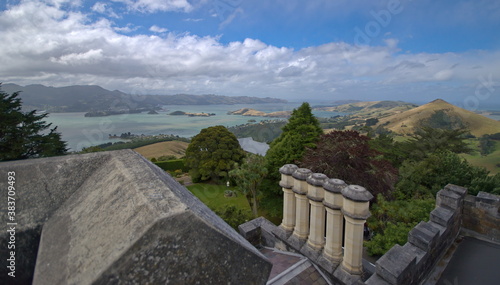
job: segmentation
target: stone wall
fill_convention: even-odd
[[[465,234],[475,236],[492,241],[500,244],[500,196],[483,192],[479,192],[477,196],[467,195],[464,202],[463,230]]]
[[[418,284],[424,280],[432,269],[454,242],[460,231],[463,217],[463,206],[467,191],[465,188],[450,184],[437,193],[436,202],[436,208],[430,213],[430,222],[422,222],[409,232],[408,241],[404,246],[397,245],[392,248],[376,262],[376,273],[371,276],[365,283],[370,285],[379,284]]]
[[[159,168],[131,150],[118,151],[0,163],[0,197],[7,197],[7,172],[16,172],[16,180],[16,278],[8,279],[4,284],[116,284],[265,284],[272,266],[262,254],[181,185]],[[6,279],[7,247],[1,246],[1,278]],[[0,243],[5,245],[9,237],[6,230],[1,230]],[[7,203],[0,203],[0,212],[7,212]],[[3,215],[3,224],[5,227],[7,215]]]

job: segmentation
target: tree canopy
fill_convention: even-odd
[[[291,163],[295,163],[301,159],[307,147],[312,148],[314,147],[316,142],[323,131],[320,126],[318,119],[312,114],[312,110],[309,104],[305,102],[298,108],[293,110],[288,122],[283,128],[283,131],[279,137],[272,141],[270,148],[266,154],[267,166],[270,178],[274,180],[279,180],[279,168],[285,164]]]
[[[43,119],[49,114],[37,114],[35,110],[28,112],[21,111],[22,102],[17,91],[10,95],[0,90],[0,161],[14,160],[41,157],[53,156],[65,154],[67,150],[66,143],[61,140],[61,135],[57,132],[57,127],[51,128],[52,123],[46,123]]]
[[[190,172],[193,180],[196,181],[212,179],[215,181],[228,177],[228,172],[233,169],[235,163],[241,163],[245,155],[236,137],[223,126],[215,126],[203,129],[200,133],[194,137],[186,150],[185,157],[185,165],[191,168]]]
[[[450,151],[456,153],[470,153],[472,150],[464,140],[469,131],[466,129],[442,129],[429,127],[425,126],[416,130],[411,139],[401,145],[408,158],[415,160],[420,160],[425,158],[434,153],[441,151]]]
[[[488,171],[484,168],[473,166],[468,163],[465,159],[461,158],[456,154],[449,151],[437,152],[422,160],[418,161],[413,161],[409,160],[404,162],[400,169],[400,179],[396,186],[396,194],[398,199],[409,199],[434,198],[437,192],[449,183],[467,187],[469,194],[475,195],[480,191],[500,194],[500,173],[494,176],[490,176]]]
[[[235,180],[236,184],[238,188],[246,197],[255,218],[258,217],[258,201],[259,187],[263,180],[266,176],[268,172],[265,166],[265,160],[263,156],[252,154],[248,154],[243,164],[242,164],[229,172],[230,177]]]
[[[299,166],[310,169],[314,172],[322,173],[332,178],[343,179],[346,183],[360,185],[366,188],[374,195],[381,193],[386,196],[388,196],[397,180],[397,169],[394,168],[389,161],[381,158],[381,153],[371,148],[369,143],[370,138],[360,134],[356,131],[333,131],[329,133],[322,135],[314,149],[308,148]]]

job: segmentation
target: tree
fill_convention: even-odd
[[[377,137],[370,140],[369,143],[372,148],[382,153],[384,158],[390,161],[393,166],[397,168],[401,167],[402,161],[402,157],[406,157],[406,154],[402,148],[402,144],[393,140],[395,139],[389,134],[379,134]]]
[[[495,144],[494,140],[490,139],[491,138],[487,135],[483,135],[479,140],[479,143],[480,153],[482,156],[486,156],[489,154],[490,154],[495,151]]]
[[[310,169],[314,172],[320,172],[332,178],[343,179],[346,183],[360,185],[366,188],[375,196],[380,193],[388,197],[397,180],[397,170],[392,166],[390,162],[381,157],[381,153],[371,148],[369,144],[370,138],[360,134],[355,131],[333,131],[321,136],[315,149],[308,148],[299,166]]]
[[[366,120],[365,125],[366,126],[373,126],[375,125],[380,121],[376,118],[370,118]]]
[[[307,147],[314,148],[315,144],[319,137],[323,132],[316,117],[312,113],[310,105],[305,102],[298,108],[293,110],[288,122],[283,128],[281,135],[272,142],[268,151],[266,154],[267,168],[269,171],[269,176],[273,181],[278,181],[280,176],[279,170],[284,164],[295,163],[301,159]]]
[[[247,211],[240,209],[233,205],[229,205],[231,206],[228,206],[223,209],[215,209],[215,213],[220,217],[227,223],[236,230],[238,229],[238,226],[250,220],[251,220],[251,214]]]
[[[470,194],[475,195],[480,191],[494,193],[500,193],[500,174],[493,176],[489,176],[489,171],[483,168],[470,165],[465,159],[461,158],[455,153],[448,151],[444,151],[435,153],[420,161],[405,161],[400,168],[400,178],[396,186],[395,196],[399,199],[411,199],[430,198],[435,197],[437,192],[449,183],[459,185],[468,188]]]
[[[43,119],[48,115],[47,113],[38,115],[35,110],[28,112],[21,112],[22,101],[19,97],[19,92],[15,92],[10,95],[0,90],[0,161],[14,160],[41,157],[55,156],[65,154],[67,150],[66,142],[62,141],[60,134],[56,132],[57,127],[51,128],[51,123],[47,124]]]
[[[229,176],[234,179],[238,188],[245,196],[252,210],[254,217],[258,217],[258,189],[264,178],[268,172],[265,166],[265,160],[262,156],[253,154],[249,154],[246,158],[244,162],[241,166],[237,167],[229,172]]]
[[[405,200],[387,201],[381,194],[377,198],[377,203],[373,204],[370,211],[372,215],[367,221],[368,226],[374,235],[372,239],[365,244],[370,255],[383,255],[396,244],[405,245],[409,231],[421,221],[427,221],[429,218],[429,213],[435,208],[435,201],[433,198],[423,199]]]
[[[423,127],[416,130],[411,139],[403,144],[403,148],[407,154],[407,158],[415,160],[421,160],[436,152],[443,151],[450,151],[456,153],[470,153],[472,150],[465,141],[465,136],[469,131],[465,129],[452,129],[452,130],[427,127]]]
[[[216,126],[202,129],[200,133],[194,137],[186,150],[185,159],[185,165],[191,168],[190,172],[193,180],[196,181],[212,179],[217,182],[222,178],[227,178],[229,171],[233,169],[235,163],[240,163],[245,155],[236,137],[223,126]]]

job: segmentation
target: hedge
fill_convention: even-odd
[[[190,169],[186,166],[185,167],[184,160],[182,159],[176,159],[178,160],[174,160],[155,162],[155,164],[161,168],[166,171],[174,172],[176,170],[180,169],[184,172],[189,172]]]

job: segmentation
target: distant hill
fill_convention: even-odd
[[[473,135],[478,136],[500,132],[500,122],[455,106],[441,99],[437,99],[429,103],[403,112],[379,119],[378,125],[381,125],[388,129],[397,133],[406,134],[413,133],[416,128],[425,125],[433,127],[446,128],[450,129],[453,128],[464,127],[468,128]]]
[[[17,91],[21,91],[21,97],[23,101],[23,107],[27,109],[32,109],[45,110],[51,112],[79,112],[102,111],[112,110],[114,111],[147,108],[153,109],[159,105],[186,105],[243,104],[276,103],[286,103],[286,100],[271,98],[263,98],[244,96],[198,95],[181,94],[173,95],[131,95],[117,90],[111,91],[95,85],[79,85],[63,87],[49,87],[42,85],[31,85],[23,86],[7,83],[9,84],[2,84],[1,89],[10,94]]]
[[[135,148],[134,150],[142,155],[148,159],[154,158],[158,158],[162,156],[169,156],[173,155],[179,158],[185,155],[185,152],[189,144],[190,143],[179,141],[165,141],[167,142],[162,142],[144,146],[143,147]]]
[[[380,119],[380,118],[398,113],[400,113],[413,108],[416,108],[418,105],[401,101],[369,101],[367,102],[357,102],[345,104],[337,106],[329,107],[323,107],[315,108],[316,110],[336,112],[351,113],[351,119],[357,118],[361,119],[376,118]]]

